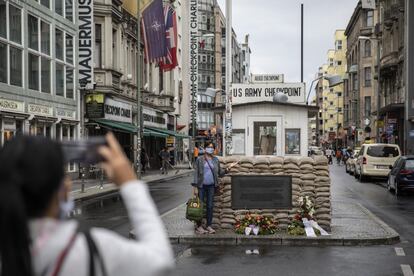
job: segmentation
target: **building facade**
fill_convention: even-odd
[[[406,100],[405,85],[405,33],[405,0],[400,0],[388,1],[382,0],[378,2],[377,10],[379,10],[379,22],[376,26],[375,31],[375,37],[379,39],[381,49],[380,60],[380,72],[379,76],[380,88],[379,107],[380,137],[381,142],[398,144],[404,153],[405,151],[404,135],[405,123],[405,104]]]
[[[374,38],[375,25],[378,21],[378,14],[377,10],[362,9],[362,4],[358,3],[345,31],[347,38],[347,51],[346,55],[347,61],[347,69],[348,77],[345,81],[346,90],[344,107],[345,107],[344,125],[346,132],[346,144],[352,147],[361,145],[365,140],[374,139],[377,135],[377,118],[376,114],[377,110],[378,84],[377,64],[378,60],[378,40]]]
[[[6,141],[19,134],[39,135],[59,139],[76,139],[79,135],[79,94],[77,89],[78,69],[77,47],[78,35],[77,19],[72,1],[57,0],[29,1],[0,0],[0,147]],[[68,171],[75,171],[75,164],[69,164]]]
[[[327,57],[327,64],[325,64],[319,69],[318,76],[320,79],[316,87],[317,91],[317,103],[320,108],[319,115],[319,122],[318,126],[319,134],[319,139],[325,147],[342,147],[344,144],[344,135],[343,120],[344,104],[343,100],[344,92],[344,84],[342,83],[333,87],[329,87],[329,82],[323,77],[338,76],[344,78],[346,69],[346,37],[343,30],[337,30],[334,35],[335,49],[328,50]]]

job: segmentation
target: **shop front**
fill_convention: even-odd
[[[96,93],[86,95],[85,103],[86,105],[86,115],[85,126],[88,136],[100,136],[105,135],[108,131],[112,131],[118,140],[128,158],[132,161],[134,160],[134,142],[133,138],[136,133],[136,127],[133,123],[132,112],[132,104],[129,103],[120,99],[103,94]]]
[[[382,124],[380,130],[380,142],[382,143],[395,144],[399,145],[402,152],[405,152],[404,143],[404,104],[392,104],[381,108],[380,113],[382,117]]]
[[[7,141],[11,139],[15,136],[23,133],[24,127],[24,122],[29,116],[25,112],[25,106],[24,102],[17,101],[5,99],[0,99],[0,147]]]

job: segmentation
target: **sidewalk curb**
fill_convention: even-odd
[[[191,245],[219,245],[242,246],[248,245],[263,246],[362,246],[385,245],[395,244],[399,242],[400,238],[398,233],[370,211],[359,203],[357,204],[366,215],[370,219],[376,222],[387,233],[381,236],[363,237],[354,236],[348,237],[340,236],[334,232],[331,236],[321,236],[314,238],[302,236],[290,236],[286,233],[278,233],[274,235],[262,236],[246,236],[237,234],[223,233],[219,233],[212,235],[199,235],[177,234],[170,234],[169,239],[172,244]],[[185,204],[182,204],[162,215],[162,219],[172,214]],[[134,237],[133,231],[131,232],[129,237]]]
[[[112,194],[117,193],[119,190],[114,184],[106,182],[108,183],[104,183],[104,191],[100,192],[99,191],[95,193],[89,195],[83,194],[78,192],[75,195],[73,190],[71,193],[74,197],[75,204],[76,203],[77,203],[90,200],[95,198],[102,197]],[[194,173],[193,172],[193,171],[183,173],[169,176],[169,177],[155,179],[148,181],[142,180],[148,184],[159,182],[164,182],[184,177],[188,176]],[[87,191],[91,189],[98,189],[95,187],[90,187],[85,190]]]

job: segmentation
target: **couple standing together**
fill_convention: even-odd
[[[212,227],[213,211],[214,197],[215,192],[219,185],[218,178],[223,176],[227,171],[221,169],[219,160],[214,154],[215,147],[214,144],[210,142],[206,144],[204,155],[198,158],[195,163],[194,170],[194,179],[192,184],[193,188],[194,195],[198,195],[201,201],[206,203],[206,215],[207,215],[205,228],[200,220],[197,224],[196,229],[196,233],[201,234],[207,234],[205,233],[214,234],[215,231]]]

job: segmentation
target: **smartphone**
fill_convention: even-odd
[[[79,140],[73,141],[61,141],[61,145],[66,162],[73,162],[89,164],[95,164],[104,161],[103,157],[98,153],[98,148],[101,146],[106,146],[107,142],[105,136],[94,136],[86,139]]]

